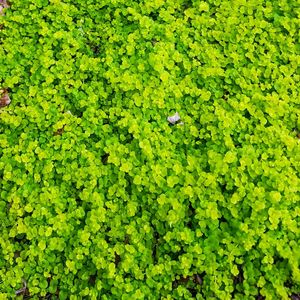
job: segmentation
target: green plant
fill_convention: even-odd
[[[34,299],[45,297],[64,299],[255,299],[260,295],[267,299],[286,299],[299,292],[300,143],[297,134],[300,129],[299,90],[299,6],[296,0],[265,1],[261,0],[147,1],[12,0],[1,19],[0,41],[0,89],[9,88],[11,104],[0,110],[0,299],[10,298],[27,283],[24,293]],[[183,124],[169,124],[167,118],[179,112]]]

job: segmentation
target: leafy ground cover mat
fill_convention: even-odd
[[[149,299],[299,299],[300,285],[299,207],[300,193],[300,108],[300,46],[299,42],[300,4],[298,0],[192,0],[125,0],[12,0],[1,1],[0,38],[0,299]]]

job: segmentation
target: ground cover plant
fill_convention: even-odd
[[[122,0],[11,0],[1,1],[0,32],[0,278],[0,299],[179,299],[299,299],[300,285],[299,261],[300,257],[299,235],[300,163],[299,34],[300,6],[298,0],[205,0],[146,0],[142,1]]]

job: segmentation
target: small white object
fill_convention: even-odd
[[[72,115],[71,111],[69,110],[67,111],[66,112],[66,113]]]
[[[184,125],[184,122],[180,122],[180,123],[177,124],[180,125],[182,125],[180,126]]]
[[[177,111],[173,116],[168,117],[167,120],[170,122],[168,123],[174,124],[178,121],[180,120],[180,117]]]

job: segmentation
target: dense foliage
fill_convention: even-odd
[[[0,42],[0,88],[9,91],[11,104],[0,109],[0,299],[10,299],[17,294],[32,299],[198,299],[288,299],[300,291],[299,201],[300,197],[300,145],[298,136],[300,127],[300,49],[299,40],[300,8],[298,0],[140,0],[12,0],[1,19]],[[183,123],[170,124],[167,119],[177,111]]]

